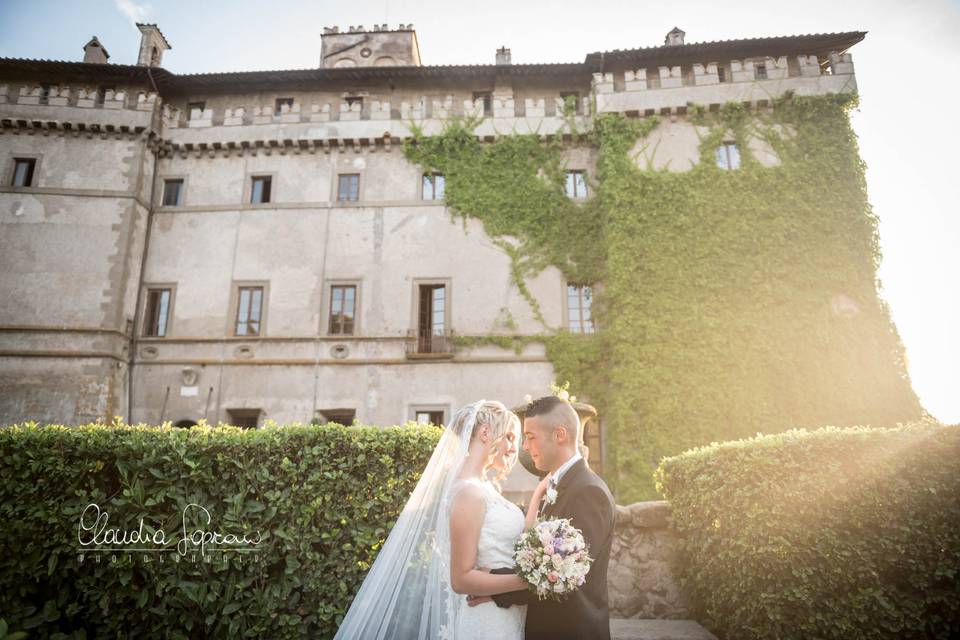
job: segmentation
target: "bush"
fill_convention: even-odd
[[[25,423],[0,430],[0,533],[8,551],[0,555],[0,614],[12,630],[28,629],[31,637],[150,637],[162,628],[165,638],[277,637],[331,637],[415,483],[439,436],[439,429],[412,425],[388,428],[297,425],[250,430],[227,426],[190,428],[92,424],[73,428]],[[107,528],[136,533],[143,518],[145,535],[164,530],[167,552],[101,554],[99,561],[81,545],[80,515],[92,502],[108,513]],[[193,502],[210,511],[210,524],[195,506],[188,510],[187,536],[197,529],[260,539],[256,552],[207,551],[206,563],[196,547],[174,550],[183,537],[183,509]],[[126,546],[157,548],[153,542]]]
[[[702,447],[662,461],[656,473],[658,488],[673,506],[672,525],[680,535],[680,581],[699,619],[723,637],[742,639],[797,638],[954,638],[960,631],[960,427],[923,421],[888,429],[829,427],[810,432],[801,430]]]

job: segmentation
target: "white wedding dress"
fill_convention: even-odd
[[[478,543],[477,566],[491,569],[513,567],[515,563],[513,558],[514,546],[524,529],[525,518],[520,508],[508,500],[489,482],[471,479],[458,481],[451,492],[451,496],[468,483],[480,487],[484,493],[486,508]],[[458,598],[458,612],[456,628],[451,640],[522,640],[527,609],[526,605],[515,605],[508,608],[499,608],[493,600],[473,607],[466,606],[465,596],[452,594],[453,598]]]

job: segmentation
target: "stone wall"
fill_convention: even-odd
[[[639,502],[628,506],[617,506],[617,519],[608,572],[609,602],[611,618],[680,619],[690,617],[672,569],[676,551],[676,535],[666,527],[670,509],[666,501]]]

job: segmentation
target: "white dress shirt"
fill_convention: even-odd
[[[578,461],[582,459],[582,456],[578,450],[572,456],[555,471],[550,482],[555,487],[558,485],[560,480],[566,471]]]

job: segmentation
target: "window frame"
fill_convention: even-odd
[[[731,171],[740,169],[742,165],[741,152],[735,140],[723,140],[717,148],[715,154],[716,166],[721,170],[729,170]],[[731,161],[732,156],[730,153],[730,147],[736,150],[736,167]],[[725,165],[721,164],[721,156],[725,159]]]
[[[141,297],[143,303],[140,310],[139,335],[140,338],[160,339],[169,338],[172,334],[173,325],[174,325],[176,294],[177,284],[170,282],[165,283],[159,282],[143,283]],[[148,325],[148,320],[147,313],[149,305],[149,293],[156,290],[169,290],[170,294],[167,309],[167,313],[165,321],[165,331],[164,335],[152,335],[147,333]]]
[[[247,429],[259,429],[260,425],[260,420],[264,413],[262,408],[226,408],[227,418],[228,418],[227,423],[236,426]],[[249,419],[251,417],[255,417],[256,423],[254,426],[244,425],[237,425],[234,421],[245,418]],[[245,416],[237,416],[237,414],[248,414]]]
[[[568,181],[565,182],[565,195],[572,200],[580,201],[585,200],[589,197],[589,191],[587,183],[587,171],[584,169],[569,169],[564,171]],[[574,194],[571,195],[568,188],[570,176],[575,176],[578,175],[582,176],[582,180],[584,192],[582,195],[576,195],[576,179],[575,177],[573,183],[574,187]]]
[[[417,413],[441,413],[442,419],[439,424],[433,423],[437,426],[445,426],[450,415],[450,405],[441,403],[418,403],[409,405],[408,410],[408,421],[417,422]]]
[[[335,201],[338,203],[349,202],[359,202],[361,198],[361,173],[357,172],[342,173],[338,172],[336,175],[336,197]],[[356,177],[357,184],[356,187],[356,199],[347,199],[341,198],[341,190],[342,180],[347,177]]]
[[[325,326],[324,335],[336,337],[350,338],[360,335],[361,319],[360,307],[361,297],[361,279],[326,279],[322,308],[322,321]],[[331,314],[333,303],[333,288],[350,286],[354,287],[354,304],[353,331],[349,334],[332,332]]]
[[[421,174],[420,191],[420,200],[428,202],[445,202],[445,175],[441,172],[433,171],[431,172],[425,172]],[[438,177],[442,178],[443,186],[443,196],[439,197],[436,197],[436,178]],[[425,188],[429,177],[430,180],[432,197],[427,199]]]
[[[187,175],[178,175],[174,176],[170,176],[164,176],[160,178],[162,190],[161,189],[159,206],[167,208],[181,207],[185,205],[185,194],[187,182]],[[168,183],[180,181],[180,185],[177,203],[172,205],[166,203],[166,195]]]
[[[349,407],[330,407],[332,408],[318,409],[316,412],[314,420],[318,419],[316,413],[324,421],[319,424],[327,424],[333,422],[337,424],[341,424],[346,427],[352,426],[352,425],[357,419],[357,409]],[[334,420],[333,421],[324,414],[328,413],[332,414],[337,413],[346,412],[351,411],[353,415],[348,424]]]
[[[239,280],[232,283],[228,320],[228,336],[246,339],[254,339],[266,336],[269,303],[269,281],[261,280]],[[260,326],[257,334],[246,333],[242,334],[237,333],[239,318],[241,289],[262,287],[260,314]]]
[[[565,329],[571,334],[582,335],[589,335],[597,332],[597,326],[593,311],[593,300],[595,296],[595,286],[588,284],[572,282],[565,282],[565,286],[563,292],[563,321]],[[570,304],[570,287],[575,287],[581,290],[578,296],[578,321],[580,324],[580,329],[576,331],[573,330]],[[589,313],[590,331],[585,330],[584,316],[583,311],[585,307],[582,289],[587,287],[590,291]]]
[[[5,186],[15,189],[30,189],[38,187],[39,176],[42,157],[42,154],[28,152],[24,153],[14,152],[10,152],[7,165]],[[15,184],[17,165],[19,161],[32,161],[29,184],[19,185]]]
[[[244,194],[243,201],[245,205],[256,207],[265,207],[276,203],[276,172],[249,172],[245,181]],[[270,182],[270,199],[265,202],[252,202],[254,179],[269,178]]]
[[[768,71],[766,63],[766,60],[757,60],[753,62],[754,70],[754,80],[765,80],[769,79],[768,75]]]

